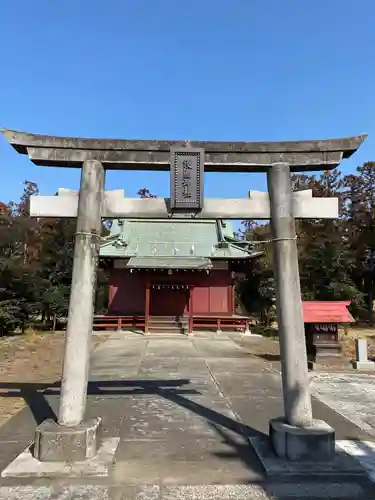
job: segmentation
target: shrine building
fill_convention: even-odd
[[[108,316],[127,318],[132,326],[144,326],[145,331],[165,330],[167,318],[174,321],[168,326],[176,328],[176,324],[189,318],[204,318],[221,319],[239,318],[235,313],[235,304],[234,281],[237,274],[248,272],[254,258],[261,256],[263,252],[254,252],[251,242],[238,240],[235,236],[231,222],[222,220],[160,219],[115,219],[112,224],[109,235],[102,240],[100,251],[100,262],[108,269],[109,277]]]

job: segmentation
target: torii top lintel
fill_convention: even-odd
[[[347,158],[355,152],[367,136],[363,135],[345,138],[309,141],[279,142],[226,142],[192,141],[142,140],[124,139],[96,139],[61,137],[27,133],[4,129],[2,133],[12,146],[21,154],[27,154],[34,164],[46,166],[80,167],[85,160],[94,159],[101,161],[106,169],[123,170],[148,170],[161,171],[170,169],[170,148],[203,148],[205,152],[204,170],[210,172],[265,172],[273,164],[281,162],[289,163],[292,171],[315,171],[335,168],[343,158]]]

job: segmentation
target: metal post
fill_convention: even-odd
[[[93,320],[97,265],[99,253],[101,226],[101,208],[104,192],[104,170],[102,164],[94,159],[83,162],[81,177],[78,205],[77,227],[75,241],[72,281],[69,306],[68,322],[65,345],[62,380],[61,395],[58,421],[60,425],[73,427],[78,425],[83,421],[86,404],[89,361],[89,354]]]
[[[304,327],[298,265],[298,257],[295,226],[293,212],[292,186],[289,164],[280,163],[272,166],[268,171],[267,177],[270,201],[271,223],[274,241],[274,261],[276,277],[276,290],[277,312],[280,346],[285,416],[288,424],[301,427],[311,425],[312,419],[311,397],[310,395]]]

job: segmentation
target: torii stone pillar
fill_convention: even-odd
[[[94,419],[84,422],[86,403],[89,361],[97,267],[100,247],[102,202],[104,195],[104,170],[102,164],[95,160],[87,160],[82,166],[78,205],[77,226],[75,240],[73,270],[63,367],[60,404],[58,423],[51,421],[45,421],[37,428],[34,456],[42,461],[76,461],[93,457],[97,453],[100,419]]]
[[[281,163],[272,166],[268,173],[268,185],[270,200],[272,234],[274,241],[274,262],[276,277],[276,300],[280,345],[285,417],[289,424],[297,426],[311,425],[312,419],[311,399],[309,389],[308,369],[299,274],[296,235],[292,203],[292,191],[290,171],[289,165]]]
[[[273,448],[277,455],[292,460],[326,460],[333,457],[335,446],[334,430],[323,421],[313,420],[310,393],[300,284],[295,224],[293,212],[293,198],[290,168],[288,164],[279,163],[271,166],[267,173],[271,215],[271,224],[274,242],[274,262],[276,278],[276,300],[280,347],[284,406],[285,417],[270,420],[270,435]]]

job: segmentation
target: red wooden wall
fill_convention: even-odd
[[[145,307],[145,284],[141,277],[135,273],[130,274],[126,269],[111,269],[109,279],[109,291],[108,304],[109,314],[133,315],[144,315]]]
[[[148,280],[155,284],[191,285],[191,296],[192,314],[234,314],[234,301],[231,275],[229,271],[216,270],[209,273],[201,272],[176,272],[171,275],[153,272],[148,274],[137,272],[130,273],[124,269],[111,269],[109,280],[109,314],[144,315],[145,311],[145,296],[146,284]],[[189,293],[185,293],[186,299],[185,308],[181,302],[181,293],[177,291],[179,298],[173,301],[173,290],[151,290],[151,313],[156,315],[158,309],[157,302],[163,302],[161,295],[164,295],[165,301],[169,306],[170,314],[180,314],[182,309],[187,314],[189,306]],[[159,315],[168,315],[165,306]],[[173,310],[174,304],[177,309]]]
[[[192,312],[195,314],[211,314],[216,313],[220,314],[233,313],[230,301],[231,291],[231,277],[229,272],[225,271],[213,271],[208,275],[202,275],[198,282],[193,285],[192,294]]]

